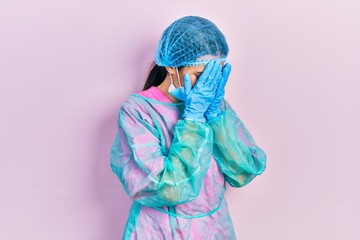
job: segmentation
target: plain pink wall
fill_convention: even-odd
[[[229,62],[234,66],[228,85],[226,96],[247,126],[257,142],[268,154],[267,170],[250,184],[241,189],[229,188],[226,195],[238,238],[245,240],[319,240],[360,239],[359,175],[360,161],[360,73],[360,17],[358,1],[321,1],[317,0],[287,1],[136,1],[87,1],[3,0],[0,4],[0,170],[0,239],[75,240],[120,240],[131,202],[109,165],[110,148],[115,136],[118,109],[122,101],[131,93],[141,89],[157,40],[164,29],[174,20],[185,15],[199,15],[214,21],[227,37],[230,48]]]

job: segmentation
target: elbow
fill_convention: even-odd
[[[263,161],[259,161],[258,165],[256,169],[254,171],[250,172],[250,174],[257,175],[261,175],[266,169],[266,162],[265,160]]]
[[[250,169],[247,169],[247,170],[250,174],[259,175],[263,173],[265,171],[266,167],[266,161],[267,157],[265,153],[262,149],[259,148],[258,147],[256,151],[251,151],[251,154],[253,162],[254,163]]]
[[[257,175],[256,174],[252,174],[245,172],[243,172],[243,173],[235,175],[226,175],[225,173],[225,178],[226,182],[228,182],[230,186],[235,188],[239,188],[243,187],[247,185],[254,180]]]
[[[240,188],[245,186],[255,179],[255,177],[263,173],[266,169],[266,156],[265,153],[261,159],[257,158],[256,159],[256,167],[250,170],[251,171],[246,171],[244,168],[243,170],[236,174],[225,174],[225,179],[229,184],[231,186],[236,188]]]

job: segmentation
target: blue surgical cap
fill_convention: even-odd
[[[155,63],[160,66],[176,67],[185,66],[205,65],[210,61],[214,59],[226,60],[229,50],[225,37],[215,24],[204,18],[196,16],[186,16],[178,19],[165,29],[159,41],[154,55]]]

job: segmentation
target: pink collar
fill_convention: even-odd
[[[138,94],[144,97],[152,99],[163,102],[173,103],[169,97],[159,88],[155,86],[153,86],[148,89],[140,92]]]

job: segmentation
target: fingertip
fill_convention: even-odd
[[[207,65],[214,65],[215,63],[215,61],[214,60],[210,60]]]
[[[222,67],[223,68],[220,62],[220,60],[217,60],[216,63],[216,67],[215,65],[216,71],[217,74],[222,71]]]
[[[230,63],[228,63],[224,66],[223,71],[225,74],[229,74],[231,71],[232,67]]]
[[[229,68],[230,67],[231,69],[231,64],[229,62],[225,62],[224,66],[222,67],[227,68]]]
[[[207,71],[209,71],[212,67],[214,63],[212,62],[214,61],[211,61],[209,62],[205,65],[204,72]]]

